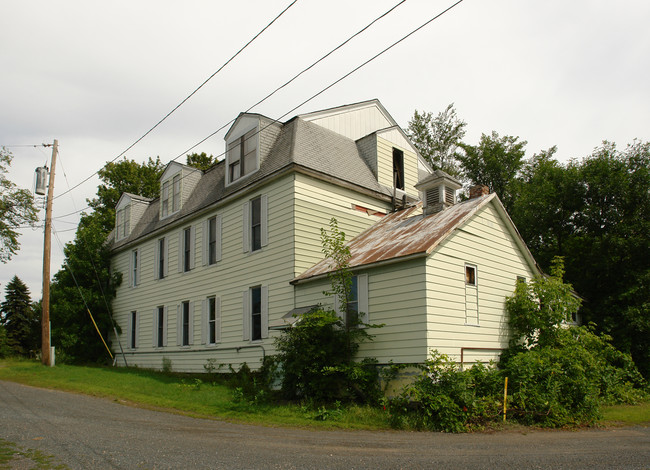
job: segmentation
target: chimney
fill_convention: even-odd
[[[489,194],[489,190],[488,186],[487,186],[479,184],[478,185],[472,186],[469,191],[469,199],[472,199],[484,196]]]
[[[424,214],[428,215],[439,212],[456,203],[456,191],[462,187],[461,183],[453,177],[441,170],[436,170],[430,175],[418,183],[415,187],[424,193]]]

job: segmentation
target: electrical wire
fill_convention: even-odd
[[[231,62],[265,31],[290,8],[299,0],[294,0],[269,23],[242,47],[216,71],[192,92],[145,133],[133,143],[113,159],[109,162],[114,162],[147,136],[196,93],[209,81]],[[65,192],[53,198],[53,200],[77,188],[98,174],[99,170],[98,170]]]

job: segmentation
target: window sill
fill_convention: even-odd
[[[478,324],[466,323],[465,322],[464,326],[475,327],[475,328],[479,328],[481,325]]]

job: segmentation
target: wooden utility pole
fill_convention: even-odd
[[[50,341],[50,321],[49,317],[50,301],[50,264],[51,242],[52,206],[55,172],[56,159],[58,148],[58,141],[55,139],[52,146],[53,147],[52,154],[46,206],[46,213],[44,237],[43,276],[42,318],[42,364],[51,366]]]

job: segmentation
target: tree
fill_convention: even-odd
[[[204,171],[208,169],[216,163],[216,159],[212,155],[208,156],[204,151],[200,154],[196,153],[188,154],[186,157],[186,164],[193,167]]]
[[[458,154],[457,149],[466,132],[466,122],[459,119],[453,103],[448,105],[444,111],[439,113],[434,117],[431,112],[418,113],[417,109],[408,124],[408,135],[420,153],[434,169],[440,169],[454,176],[459,176],[457,161]]]
[[[37,215],[38,211],[34,204],[34,200],[30,191],[23,189],[18,189],[15,183],[12,182],[5,176],[14,156],[2,146],[0,149],[0,261],[6,263],[17,251],[20,245],[18,241],[18,230],[21,225],[32,225],[38,221]]]
[[[460,144],[465,153],[457,156],[463,174],[472,185],[481,184],[488,186],[491,192],[496,192],[506,208],[510,210],[514,199],[513,190],[513,183],[524,163],[526,141],[518,141],[519,137],[507,136],[500,137],[494,130],[491,135],[482,134],[478,145]]]
[[[36,317],[32,308],[29,290],[27,286],[15,275],[5,288],[5,300],[0,304],[1,322],[5,330],[8,344],[13,350],[15,354],[26,356],[32,351],[37,350],[40,344],[40,322]]]
[[[88,312],[92,313],[105,340],[112,328],[110,304],[121,281],[120,273],[110,273],[111,254],[106,242],[109,232],[115,227],[115,207],[123,191],[155,198],[159,193],[159,178],[164,168],[158,157],[155,161],[149,157],[147,162],[141,164],[129,159],[107,164],[99,173],[102,182],[97,191],[97,197],[88,203],[95,211],[82,216],[73,242],[66,244],[64,251],[65,257],[64,268],[55,274],[51,289],[51,311],[53,344],[59,348],[59,357],[72,362],[99,362],[107,358],[107,353],[96,331]]]
[[[156,160],[149,158],[146,163],[141,164],[133,160],[126,159],[116,162],[109,162],[97,173],[103,183],[98,186],[96,198],[88,201],[89,206],[94,209],[94,216],[100,219],[103,231],[107,233],[114,227],[115,217],[115,207],[122,194],[126,192],[146,197],[154,198],[158,196],[160,190],[159,179],[165,167],[157,156]]]

